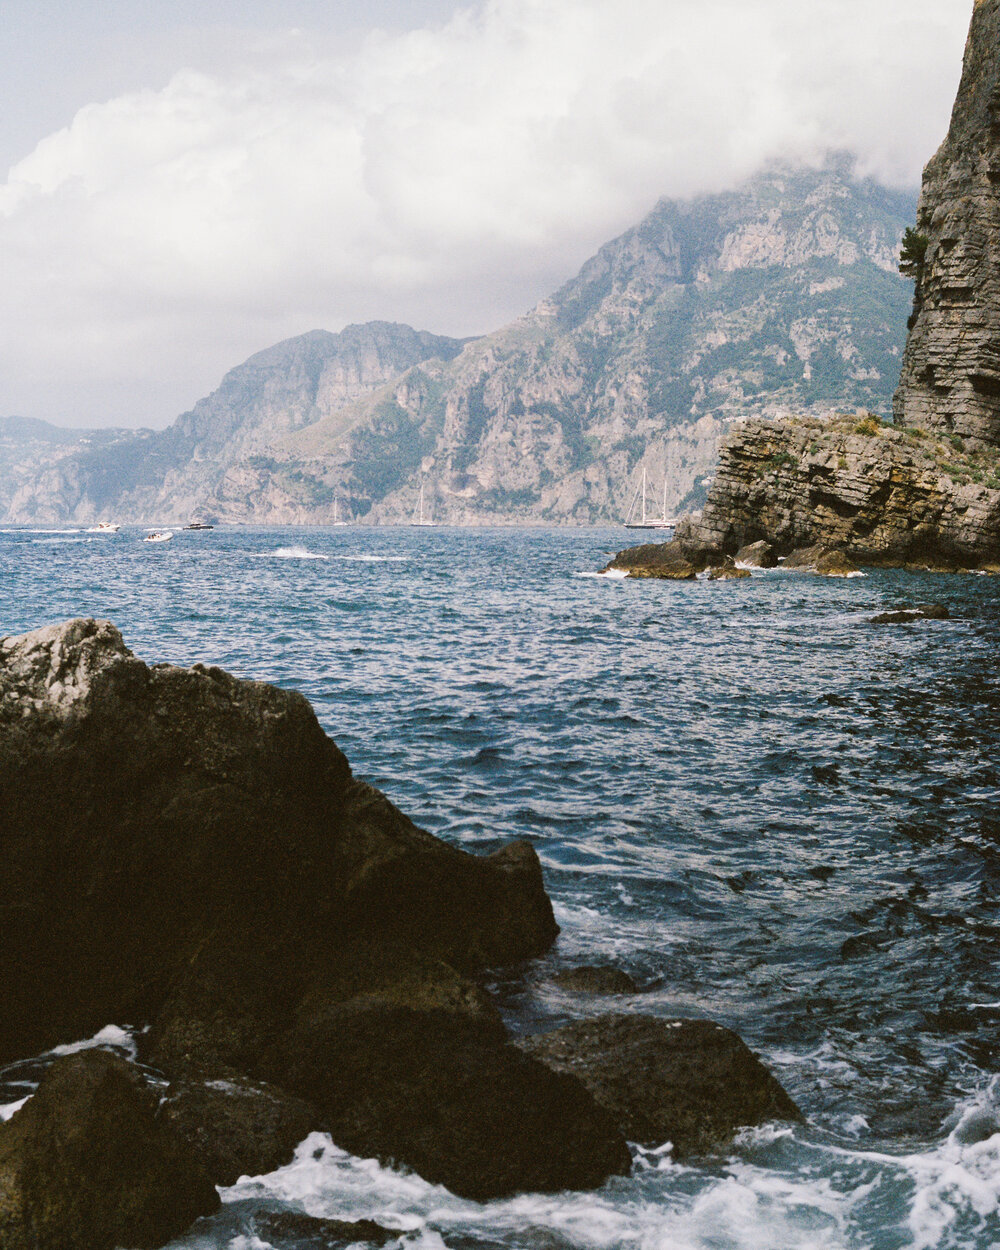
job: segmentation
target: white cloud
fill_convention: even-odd
[[[943,135],[957,82],[968,12],[931,0],[492,0],[435,29],[372,37],[348,56],[287,54],[243,73],[180,72],[164,87],[89,106],[13,168],[0,194],[0,411],[84,421],[162,422],[190,403],[247,353],[290,333],[379,317],[460,335],[494,328],[564,280],[595,247],[639,218],[657,198],[729,186],[770,157],[845,145],[858,151],[865,168],[897,184],[912,184]]]

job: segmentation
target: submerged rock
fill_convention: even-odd
[[[871,623],[878,624],[889,624],[910,623],[921,619],[940,620],[950,620],[950,612],[946,606],[939,604],[929,604],[915,607],[905,606],[899,609],[882,612],[870,618]]]
[[[352,1221],[331,1220],[316,1218],[294,1212],[262,1212],[253,1218],[254,1232],[280,1247],[287,1242],[298,1250],[345,1250],[347,1246],[366,1245],[383,1246],[399,1237],[399,1231],[390,1230],[370,1220]]]
[[[749,570],[736,567],[734,564],[725,564],[709,570],[708,578],[713,581],[720,580],[733,580],[746,579],[752,576]]]
[[[157,1100],[126,1061],[99,1049],[60,1059],[48,1071],[37,1092],[9,1122],[0,1126],[0,1245],[5,1250],[113,1250],[117,1247],[158,1247],[184,1231],[198,1217],[214,1213],[221,1203],[211,1178],[173,1130],[157,1116]]]
[[[601,995],[620,994],[634,994],[640,992],[640,986],[629,974],[620,969],[605,965],[588,965],[565,970],[553,975],[552,982],[561,988],[578,993]]]
[[[578,1075],[600,1104],[609,1110],[628,1140],[649,1146],[671,1142],[677,1157],[710,1152],[726,1145],[738,1128],[776,1120],[801,1120],[801,1113],[781,1086],[735,1033],[717,1024],[700,1020],[674,1020],[635,1015],[613,1015],[574,1024],[523,1040],[522,1048],[557,1071]]]

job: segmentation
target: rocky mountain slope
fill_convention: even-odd
[[[1000,0],[978,0],[974,11],[960,87],[947,140],[927,166],[911,250],[916,289],[900,385],[894,401],[895,425],[887,429],[874,415],[860,420],[748,422],[733,432],[723,449],[720,469],[702,513],[682,523],[672,548],[692,563],[735,552],[745,544],[766,540],[778,555],[802,548],[836,547],[863,563],[1000,571],[1000,64],[995,56],[1000,34]]]
[[[377,521],[408,520],[422,485],[435,519],[455,523],[501,520],[590,522],[621,519],[643,466],[669,511],[699,502],[716,464],[720,437],[735,418],[864,409],[887,412],[899,367],[910,288],[894,268],[900,237],[915,208],[911,198],[854,178],[847,157],[836,157],[823,170],[774,168],[733,192],[681,202],[663,200],[644,221],[601,249],[570,282],[524,317],[491,335],[465,344],[382,323],[351,327],[336,336],[318,330],[258,354],[228,375],[219,389],[166,430],[49,449],[25,467],[0,465],[0,505],[8,521],[185,520],[196,513],[232,522],[323,523],[340,514]]]
[[[386,522],[409,518],[421,483],[437,519],[460,523],[493,520],[605,521],[621,519],[643,466],[658,491],[666,478],[668,510],[699,501],[716,463],[720,437],[734,417],[867,408],[887,411],[898,368],[910,291],[894,269],[899,238],[913,201],[851,178],[846,160],[819,171],[771,171],[736,192],[681,203],[664,201],[639,226],[604,247],[569,284],[516,323],[471,344],[445,368],[422,366],[358,407],[349,430],[342,415],[298,432],[275,453],[280,462],[352,501],[356,510]],[[225,502],[262,519],[275,519],[260,488],[244,475]]]
[[[460,350],[463,342],[384,322],[347,327],[338,335],[319,330],[285,341],[258,353],[226,375],[220,387],[165,430],[86,432],[76,445],[67,447],[64,430],[54,452],[52,439],[36,448],[34,472],[18,467],[19,487],[7,507],[7,520],[32,522],[91,521],[110,514],[123,521],[166,520],[181,521],[208,508],[229,465],[265,453],[279,439],[332,413],[432,355],[448,360]],[[0,461],[0,481],[13,471]],[[321,505],[330,501],[328,496],[309,501]]]

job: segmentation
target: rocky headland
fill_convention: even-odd
[[[797,565],[821,572],[850,571],[846,562],[928,569],[1000,571],[1000,61],[1000,0],[977,0],[966,48],[963,73],[948,136],[926,168],[915,228],[908,233],[903,264],[915,281],[914,301],[891,427],[872,412],[821,420],[799,417],[776,422],[750,419],[735,427],[722,448],[719,471],[702,510],[681,522],[669,550],[636,549],[620,553],[611,566],[638,576],[687,576],[731,558],[737,564],[741,547],[762,541],[790,568]],[[815,554],[811,562],[794,558],[804,548]]]
[[[482,980],[485,970],[543,955],[558,935],[536,852],[523,842],[477,858],[418,829],[385,796],[358,780],[301,695],[204,667],[148,666],[132,654],[110,622],[77,620],[0,641],[0,922],[5,1011],[0,1022],[0,1061],[13,1061],[89,1035],[112,1021],[137,1027],[142,1068],[97,1049],[55,1060],[34,1096],[0,1128],[0,1242],[6,1250],[93,1250],[160,1245],[218,1206],[217,1186],[280,1166],[310,1131],[325,1131],[351,1152],[403,1164],[465,1196],[482,1200],[519,1191],[593,1187],[631,1168],[626,1136],[696,1152],[719,1148],[741,1124],[797,1115],[794,1105],[739,1039],[709,1023],[598,1017],[581,1037],[558,1033],[515,1046]],[[605,993],[634,988],[601,974],[596,982]]]

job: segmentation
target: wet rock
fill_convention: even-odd
[[[870,618],[871,623],[878,624],[889,624],[910,623],[921,619],[940,620],[950,619],[950,613],[946,605],[936,604],[928,604],[917,606],[905,606],[901,608],[880,613]]]
[[[58,1060],[47,1073],[34,1097],[0,1130],[0,1243],[4,1250],[112,1250],[116,1247],[158,1247],[184,1232],[195,1219],[218,1210],[220,1200],[211,1180],[181,1140],[156,1116],[157,1100],[126,1061],[98,1049]]]
[[[741,547],[735,554],[735,561],[737,565],[754,567],[764,569],[774,568],[777,564],[777,555],[772,545],[766,541],[761,540]]]
[[[527,1190],[550,1191],[595,1187],[613,1174],[627,1174],[632,1160],[613,1118],[574,1076],[558,1073],[509,1044],[494,1024],[446,1011],[414,1011],[403,1007],[351,1001],[316,1012],[301,1021],[274,1057],[284,1083],[322,1109],[335,1143],[355,1153],[405,1161],[427,1180],[443,1184],[461,1196],[482,1200]]]
[[[655,1146],[670,1141],[678,1157],[716,1150],[730,1141],[737,1128],[773,1120],[801,1120],[801,1115],[791,1098],[735,1033],[711,1022],[698,1020],[673,1020],[634,1015],[613,1015],[574,1024],[522,1041],[524,1050],[560,1072],[578,1075],[600,1104],[609,1109],[628,1140]]]
[[[298,1250],[342,1250],[346,1247],[360,1244],[382,1246],[400,1237],[399,1231],[392,1231],[370,1220],[346,1221],[321,1219],[294,1212],[264,1212],[253,1216],[253,1226],[256,1234],[279,1247],[287,1242]]]
[[[710,569],[708,574],[709,580],[733,580],[750,578],[751,574],[748,570],[735,567],[735,565],[724,565]]]
[[[593,965],[568,969],[553,975],[552,982],[561,988],[578,993],[601,995],[620,994],[632,994],[640,992],[640,986],[629,974],[620,969],[605,965]]]
[[[629,577],[638,578],[656,578],[674,580],[692,580],[711,563],[712,555],[718,557],[719,553],[712,551],[704,551],[675,540],[662,543],[645,544],[620,551],[603,571],[616,570],[626,570]]]
[[[856,565],[843,550],[826,548],[821,543],[810,547],[797,549],[791,552],[783,562],[783,569],[812,572],[824,576],[851,576],[859,571]]]
[[[325,1127],[320,1115],[311,1105],[274,1087],[237,1077],[203,1082],[178,1082],[171,1085],[160,1108],[160,1117],[189,1148],[216,1185],[233,1185],[241,1176],[263,1175],[291,1161],[296,1146],[311,1132]]]

